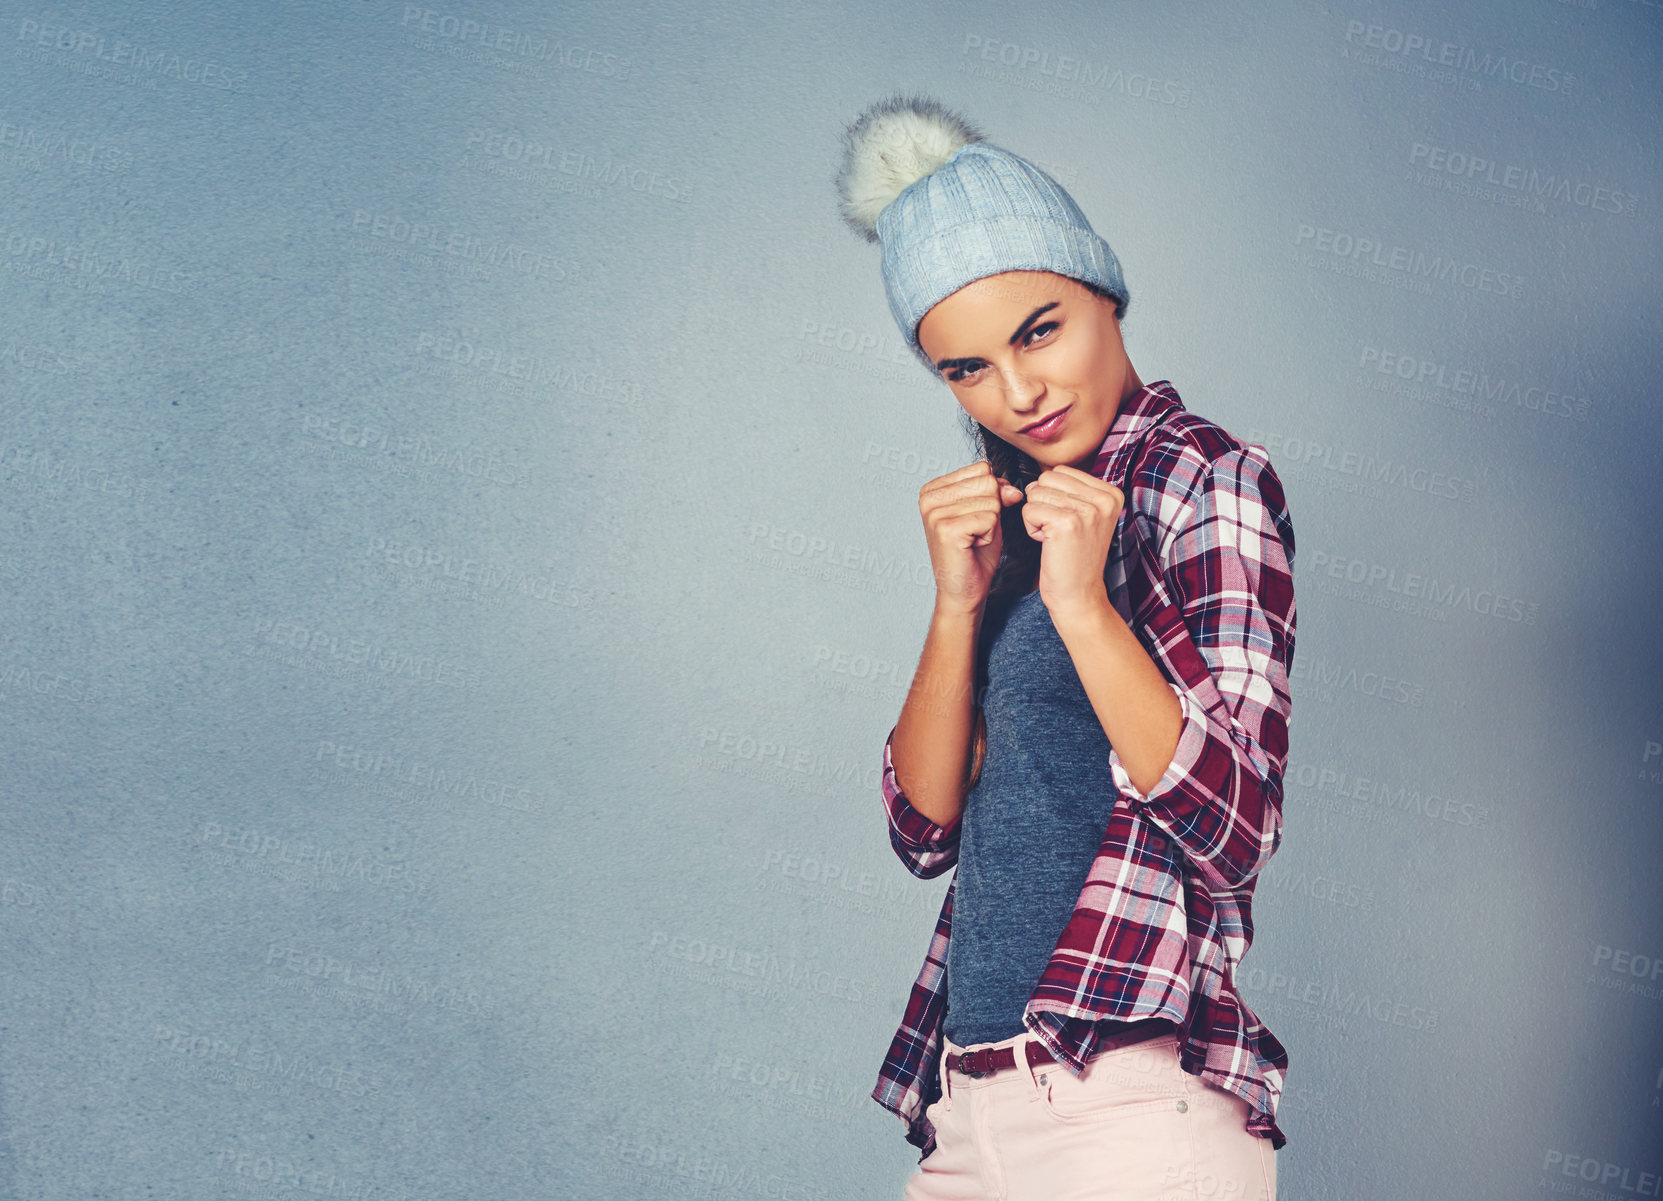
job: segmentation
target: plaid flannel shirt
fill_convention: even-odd
[[[1103,1036],[1099,1021],[1165,1017],[1178,1023],[1182,1069],[1245,1099],[1251,1107],[1246,1129],[1280,1148],[1287,1140],[1275,1121],[1288,1063],[1285,1048],[1242,1001],[1233,980],[1252,937],[1251,899],[1258,874],[1279,845],[1296,617],[1292,577],[1294,535],[1280,481],[1263,449],[1186,410],[1168,380],[1146,385],[1123,403],[1095,459],[1094,474],[1124,490],[1127,500],[1109,552],[1108,596],[1173,687],[1182,708],[1181,734],[1171,764],[1148,794],[1139,793],[1111,747],[1110,763],[1117,800],[1076,906],[1023,1012],[1026,1028],[1078,1076]],[[930,944],[871,1096],[905,1123],[907,1140],[929,1156],[936,1134],[924,1111],[939,1095],[954,880],[948,887]],[[922,815],[899,789],[892,762],[893,727],[883,749],[882,793],[892,847],[913,876],[932,879],[957,865],[961,818],[944,828]]]

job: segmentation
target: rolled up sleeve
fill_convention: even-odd
[[[891,845],[909,872],[922,879],[934,878],[957,864],[963,813],[949,825],[943,826],[930,819],[913,807],[898,784],[892,760],[893,726],[883,748],[882,798],[887,817]]]
[[[1180,734],[1171,763],[1147,794],[1137,791],[1115,751],[1109,754],[1114,783],[1130,805],[1168,835],[1213,890],[1236,888],[1256,876],[1280,844],[1283,785],[1291,704],[1289,681],[1297,620],[1292,579],[1294,539],[1280,482],[1263,451],[1253,446],[1217,458],[1196,483],[1191,502],[1176,521],[1160,555],[1162,573],[1191,641],[1208,669],[1223,703],[1208,710],[1198,694],[1169,680],[1183,710]]]

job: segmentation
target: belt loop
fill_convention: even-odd
[[[948,1065],[948,1059],[951,1052],[951,1045],[943,1037],[943,1048],[939,1063],[939,1072],[943,1097],[949,1104],[951,1100],[951,1072]]]
[[[1028,1039],[1017,1048],[1019,1064],[1027,1070],[1032,1087],[1030,1099],[1036,1099],[1044,1086],[1040,1080],[1040,1074],[1049,1072],[1055,1064],[1042,1042],[1030,1034]],[[1036,1065],[1028,1060],[1028,1045],[1038,1046],[1045,1051],[1048,1063]]]

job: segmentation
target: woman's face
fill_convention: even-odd
[[[1047,467],[1067,464],[1088,471],[1123,401],[1143,385],[1125,354],[1113,305],[1072,279],[1045,271],[1011,271],[978,279],[932,306],[918,325],[918,340],[963,408],[987,429]]]

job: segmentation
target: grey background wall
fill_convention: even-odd
[[[869,1093],[948,881],[910,878],[888,848],[877,790],[882,742],[903,701],[933,597],[915,492],[973,455],[950,393],[905,356],[883,300],[876,252],[838,224],[831,185],[843,123],[895,88],[938,95],[1067,185],[1120,255],[1133,297],[1124,335],[1142,378],[1172,380],[1190,408],[1271,451],[1291,498],[1300,618],[1283,846],[1261,881],[1244,995],[1291,1052],[1279,1170],[1284,1198],[1659,1196],[1663,1039],[1657,383],[1662,7],[1650,0],[1488,3],[889,5],[415,3],[120,4],[6,4],[0,26],[0,720],[5,769],[0,849],[0,1196],[36,1199],[315,1194],[367,1198],[898,1197],[917,1155]]]

